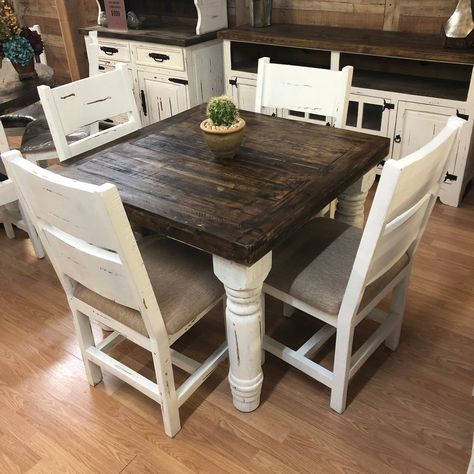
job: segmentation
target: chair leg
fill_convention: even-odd
[[[409,276],[407,276],[393,289],[390,310],[390,314],[398,314],[398,322],[395,328],[385,341],[385,346],[393,351],[397,349],[399,342],[405,309],[407,293],[409,281]]]
[[[295,312],[296,311],[294,307],[286,303],[283,303],[283,316],[287,318],[290,318]]]
[[[336,338],[336,345],[334,362],[333,377],[331,393],[330,407],[338,413],[342,413],[346,407],[347,392],[349,379],[349,374],[351,363],[352,349],[354,330],[350,323],[337,327]]]
[[[6,234],[8,239],[14,239],[15,237],[15,233],[11,222],[9,221],[5,221],[3,222]]]
[[[94,386],[101,382],[102,378],[102,372],[100,367],[89,360],[86,352],[89,347],[95,346],[95,342],[89,318],[85,315],[71,308],[73,317],[74,324],[79,343],[87,379],[90,385]]]
[[[158,350],[153,350],[153,359],[157,382],[161,397],[161,408],[165,432],[168,436],[173,437],[180,431],[181,427],[178,401],[175,386],[170,353],[166,358],[164,355],[159,355]]]
[[[33,246],[36,255],[39,260],[45,257],[45,253],[42,245],[38,235],[32,223],[26,215],[22,211],[22,214],[26,229]]]

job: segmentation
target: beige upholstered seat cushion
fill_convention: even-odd
[[[211,256],[172,240],[152,236],[144,239],[138,243],[139,248],[158,302],[168,334],[173,335],[189,323],[200,313],[224,294],[224,288],[213,272]],[[95,308],[119,321],[142,334],[148,336],[143,320],[139,312],[108,299],[81,285],[77,286],[74,296]]]
[[[319,218],[311,221],[307,224],[292,238],[287,241],[274,251],[272,269],[266,281],[267,284],[296,298],[315,308],[332,315],[338,314],[356,255],[362,234],[362,230],[332,219]],[[391,269],[368,286],[365,292],[361,307],[371,299],[397,275],[408,263],[409,257],[405,254]]]

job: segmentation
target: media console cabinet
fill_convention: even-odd
[[[246,110],[254,110],[258,58],[269,56],[272,62],[337,70],[352,64],[354,71],[347,122],[347,128],[389,137],[391,141],[389,157],[399,159],[425,144],[442,129],[450,115],[457,114],[467,120],[458,144],[449,161],[448,171],[440,193],[440,201],[451,206],[458,206],[468,182],[472,179],[474,167],[472,140],[474,113],[474,82],[473,78],[474,50],[449,50],[441,47],[441,38],[435,35],[415,34],[339,28],[278,24],[263,28],[240,27],[218,32],[224,43],[224,69],[226,93],[234,98],[240,108]],[[267,110],[268,113],[297,120],[326,124],[326,117],[289,110]]]

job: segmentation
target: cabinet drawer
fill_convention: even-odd
[[[146,46],[136,45],[136,63],[140,65],[183,71],[184,71],[184,63],[183,50],[180,48],[173,48],[171,47],[158,45],[154,46],[152,45]]]
[[[112,42],[100,40],[99,43],[99,58],[103,59],[112,60],[118,62],[130,62],[130,51],[129,44],[125,42]]]

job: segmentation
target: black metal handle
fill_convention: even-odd
[[[188,80],[176,78],[168,78],[169,81],[175,83],[184,85],[188,85]]]
[[[167,54],[155,53],[149,53],[149,55],[148,56],[153,59],[157,62],[163,62],[167,60],[170,60],[170,56],[166,55]]]
[[[450,181],[457,181],[457,175],[452,174],[448,172],[447,171],[443,182]]]
[[[398,134],[397,134],[394,139],[395,144],[396,143],[400,143],[401,141],[401,136]]]
[[[119,52],[120,51],[116,48],[111,47],[101,46],[100,49],[101,50],[107,55],[111,56],[114,54]]]
[[[102,71],[105,70],[105,67],[100,65],[99,64],[98,69]]]
[[[233,79],[229,79],[229,84],[236,87],[238,86],[237,82],[237,78]]]
[[[140,91],[141,103],[142,108],[145,118],[147,115],[147,107],[146,103],[145,94],[143,90]]]

